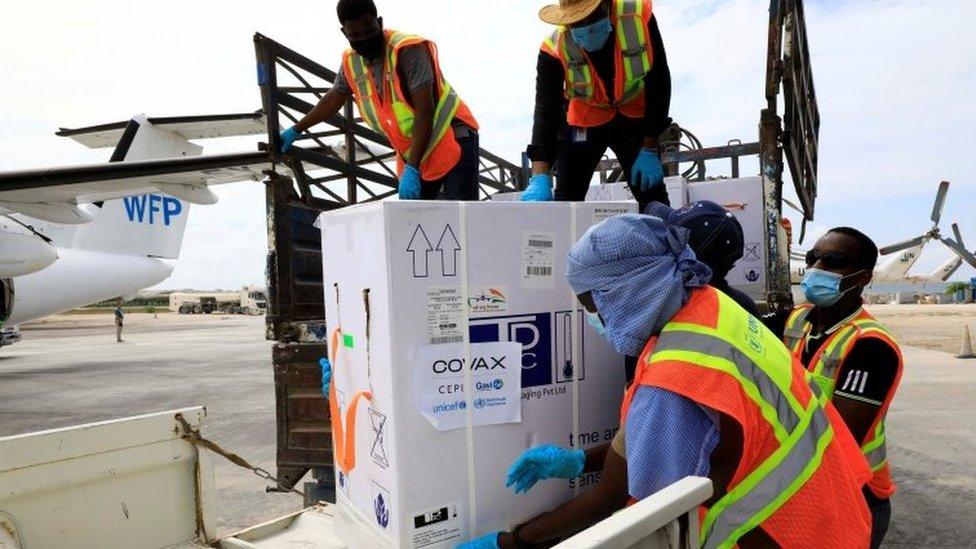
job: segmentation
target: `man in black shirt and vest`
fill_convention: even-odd
[[[889,499],[895,491],[886,452],[885,417],[899,383],[903,367],[902,355],[893,335],[863,308],[862,292],[871,281],[879,250],[869,237],[854,228],[836,227],[822,237],[806,255],[806,271],[801,285],[807,301],[790,312],[771,315],[764,318],[765,323],[775,334],[782,335],[785,344],[807,369],[831,400],[855,438],[873,472],[873,477],[863,491],[873,518],[871,548],[879,547],[888,528],[891,510]]]
[[[544,7],[539,13],[541,20],[559,26],[543,43],[538,57],[535,113],[532,142],[528,150],[533,173],[522,199],[528,201],[562,200],[579,201],[584,199],[594,172],[609,147],[615,154],[642,209],[652,201],[669,203],[663,181],[663,169],[658,154],[658,137],[670,124],[669,112],[671,84],[665,51],[650,0],[560,0],[559,4]],[[557,176],[553,194],[553,167]]]

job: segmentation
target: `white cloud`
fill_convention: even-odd
[[[333,68],[346,44],[338,30],[332,1],[300,1],[273,5],[254,1],[166,2],[39,0],[5,5],[0,48],[5,85],[0,90],[0,170],[104,160],[108,151],[90,151],[51,135],[58,126],[77,126],[124,119],[139,111],[158,116],[249,111],[259,107],[251,35],[257,30]],[[953,180],[946,220],[958,220],[976,243],[976,226],[970,213],[976,205],[976,170],[967,149],[976,107],[970,99],[976,91],[976,35],[969,29],[976,7],[970,0],[869,0],[840,2],[808,0],[805,5],[822,120],[818,225],[850,224],[863,228],[883,243],[909,237],[923,229],[937,181]],[[535,17],[543,2],[446,0],[378,0],[386,25],[425,35],[438,41],[444,73],[469,103],[482,124],[482,145],[516,162],[530,137],[537,49],[548,28]],[[657,12],[674,79],[673,117],[711,146],[733,139],[755,140],[763,98],[768,0],[685,0],[680,3],[658,2]],[[182,259],[167,286],[238,286],[263,279],[265,238],[262,185],[242,184],[218,189],[223,204],[193,210]],[[918,269],[932,268],[944,258],[941,250],[926,253]],[[209,150],[225,150],[232,145],[222,143]]]

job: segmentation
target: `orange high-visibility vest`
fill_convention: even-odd
[[[351,49],[346,50],[343,59],[343,71],[353,93],[361,116],[366,123],[376,131],[386,135],[396,153],[398,165],[398,173],[401,174],[413,141],[414,109],[410,106],[397,69],[397,62],[400,50],[405,47],[421,44],[426,46],[430,54],[435,75],[435,95],[437,100],[430,141],[420,165],[421,179],[429,181],[441,178],[454,168],[460,158],[461,152],[451,125],[455,117],[477,131],[478,125],[470,110],[442,75],[439,65],[436,44],[418,36],[406,34],[386,29],[386,51],[384,57],[382,94],[376,92],[368,61]]]
[[[885,417],[902,375],[903,359],[900,349],[890,332],[862,307],[858,313],[828,337],[806,366],[831,400],[842,365],[857,341],[871,338],[881,340],[894,350],[898,358],[898,365],[895,378],[883,402],[875,421],[862,444],[862,451],[874,474],[867,487],[879,498],[887,500],[897,489],[892,479],[886,452]],[[811,304],[805,304],[795,308],[788,318],[784,334],[784,342],[796,358],[801,361],[812,326],[807,320],[809,313],[813,308]]]
[[[819,387],[773,333],[728,297],[711,287],[694,290],[689,301],[661,331],[648,342],[639,360],[637,375],[622,404],[622,423],[638,387],[649,386],[664,388],[737,421],[742,431],[741,457],[727,486],[716,486],[717,501],[702,509],[701,540],[702,547],[731,547],[757,527],[782,547],[864,548],[870,544],[871,516],[860,488],[871,478],[868,467],[840,417]],[[738,442],[720,432],[720,447]]]
[[[643,118],[645,111],[644,77],[653,67],[652,43],[647,27],[652,15],[652,0],[613,0],[611,20],[616,35],[615,52],[614,102],[610,100],[604,83],[597,72],[587,53],[574,41],[568,27],[560,26],[542,43],[541,50],[562,62],[566,76],[565,95],[569,102],[567,121],[571,126],[586,127],[600,126],[611,121],[618,112],[629,118]]]

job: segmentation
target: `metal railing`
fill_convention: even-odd
[[[267,114],[268,142],[263,147],[273,163],[285,164],[294,174],[297,193],[304,204],[325,210],[386,198],[397,194],[397,177],[395,156],[386,137],[362,123],[362,119],[355,116],[352,101],[348,100],[341,113],[329,118],[324,124],[328,128],[304,133],[285,154],[280,153],[279,135],[282,129],[295,123],[312,109],[335,82],[337,73],[258,33],[254,37],[258,78],[264,110]],[[479,162],[479,184],[481,199],[495,193],[522,190],[526,178],[521,167],[481,148]]]
[[[738,178],[740,174],[740,158],[759,155],[761,145],[757,142],[743,143],[739,140],[731,140],[724,146],[704,148],[696,136],[686,129],[674,123],[660,136],[661,161],[666,175],[671,176],[681,174],[687,181],[704,181],[707,176],[706,160],[730,159],[730,173],[732,178]],[[617,158],[605,158],[599,163],[597,168],[601,183],[617,182],[626,180]],[[682,171],[682,165],[691,163],[691,166]]]

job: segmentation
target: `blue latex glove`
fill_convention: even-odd
[[[631,170],[631,184],[639,187],[641,191],[647,191],[663,183],[663,167],[656,151],[648,148],[642,148]]]
[[[552,478],[561,478],[568,479],[577,477],[582,473],[585,462],[585,454],[582,450],[562,448],[558,446],[548,444],[534,447],[526,451],[513,463],[508,472],[506,487],[514,486],[515,493],[527,492],[537,481]]]
[[[331,364],[328,358],[320,358],[319,362],[321,369],[322,393],[328,398],[330,382],[332,375],[332,371]]]
[[[552,177],[547,174],[538,174],[530,177],[527,188],[523,193],[521,197],[521,201],[553,201],[553,196],[552,188],[553,186]]]
[[[456,549],[500,549],[500,547],[497,540],[500,532],[493,532],[469,541],[456,546]]]
[[[399,191],[399,198],[402,200],[414,200],[420,198],[421,190],[421,176],[419,171],[414,167],[410,165],[405,165],[402,175],[400,176],[398,189]]]
[[[280,150],[281,153],[285,153],[300,136],[300,132],[294,127],[289,128],[280,134],[280,140],[282,144]]]

